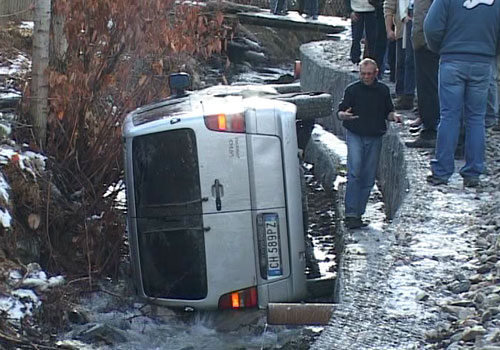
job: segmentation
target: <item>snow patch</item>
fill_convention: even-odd
[[[8,318],[20,321],[22,319],[26,316],[31,316],[34,309],[41,306],[41,302],[35,292],[31,290],[27,289],[19,289],[12,291],[11,296],[4,298],[0,298],[0,310],[7,314]]]
[[[32,263],[27,266],[28,271],[25,276],[18,270],[10,270],[7,276],[8,284],[16,288],[4,297],[0,297],[0,312],[5,312],[8,318],[19,321],[27,316],[31,316],[34,310],[42,305],[42,303],[37,293],[41,292],[54,287],[64,284],[65,280],[64,276],[56,276],[47,278],[47,274],[43,271],[37,263]]]
[[[12,130],[10,126],[8,125],[6,125],[0,122],[0,135],[8,136],[10,135]]]
[[[333,134],[329,132],[325,131],[323,127],[317,124],[315,124],[312,134],[317,139],[322,143],[326,145],[329,149],[333,150],[335,154],[339,156],[342,164],[347,164],[347,147],[344,141],[343,141],[338,138]]]
[[[11,226],[11,219],[12,219],[9,212],[8,211],[1,208],[0,209],[0,224],[5,228],[10,228]]]
[[[20,73],[23,67],[31,67],[31,62],[28,58],[23,55],[18,55],[17,57],[9,62],[10,64],[11,65],[7,66],[0,67],[0,75],[7,75],[5,76],[14,75]]]
[[[22,29],[26,29],[33,30],[34,28],[34,22],[32,21],[22,21],[20,25],[18,26]]]

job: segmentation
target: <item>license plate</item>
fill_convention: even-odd
[[[279,223],[277,214],[264,214],[265,245],[267,258],[267,275],[271,277],[282,276],[282,269],[280,251]]]

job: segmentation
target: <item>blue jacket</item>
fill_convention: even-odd
[[[424,33],[428,47],[433,51],[440,54],[442,60],[453,59],[488,62],[497,54],[497,45],[500,29],[500,0],[434,0],[424,21]]]

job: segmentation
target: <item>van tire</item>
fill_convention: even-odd
[[[333,102],[332,97],[329,93],[315,92],[301,92],[299,93],[292,93],[276,95],[276,96],[271,97],[279,100],[295,104],[297,108],[296,117],[297,119],[308,120],[313,120],[317,118],[322,118],[331,116],[333,109]]]

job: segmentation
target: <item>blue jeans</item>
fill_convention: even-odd
[[[358,135],[347,130],[346,140],[348,152],[347,159],[347,184],[345,198],[345,217],[360,217],[364,214],[371,191],[374,185],[382,143],[382,136],[372,137]]]
[[[352,41],[350,54],[350,58],[353,63],[359,63],[361,59],[361,39],[363,38],[363,34],[365,34],[365,40],[367,41],[367,45],[365,46],[367,55],[365,56],[375,59],[375,50],[377,29],[375,11],[370,12],[355,12],[358,16],[358,20],[352,22]]]
[[[406,34],[405,49],[403,49],[403,39],[398,39],[396,44],[397,48],[396,55],[396,86],[395,90],[397,96],[406,95],[414,95],[416,83],[415,80],[415,69],[413,48],[411,39],[412,25],[412,21],[409,21],[405,24],[406,28]]]
[[[490,127],[498,124],[498,114],[499,110],[498,103],[498,84],[497,77],[498,79],[497,62],[496,58],[492,63],[492,72],[490,80],[488,89],[487,106],[485,120],[485,127]]]
[[[488,89],[492,67],[492,63],[452,60],[440,61],[439,75],[440,120],[438,129],[435,158],[430,162],[433,175],[438,178],[447,179],[452,175],[455,169],[454,162],[454,155],[458,140],[462,114],[463,112],[465,131],[465,165],[461,168],[460,173],[464,178],[478,177],[484,170],[485,134],[485,118]]]

